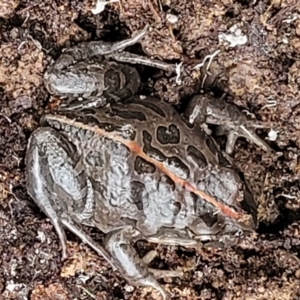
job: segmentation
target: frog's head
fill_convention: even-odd
[[[244,183],[238,173],[231,169],[222,168],[217,170],[211,170],[197,185],[197,189],[194,194],[195,212],[195,217],[189,227],[200,240],[203,245],[210,247],[221,247],[234,245],[239,242],[244,235],[247,235],[255,230],[257,223],[257,207],[252,194],[246,183]]]
[[[197,181],[197,189],[196,193],[204,200],[208,211],[215,215],[218,215],[218,220],[229,225],[228,231],[242,230],[245,231],[251,231],[256,227],[257,219],[257,207],[252,193],[244,179],[242,174],[240,174],[229,168],[219,168],[210,170],[202,180]],[[199,193],[204,192],[203,196]],[[203,204],[198,203],[202,206],[203,211]]]

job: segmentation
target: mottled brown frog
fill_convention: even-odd
[[[206,121],[219,125],[219,133],[228,134],[227,151],[231,153],[236,137],[250,131],[254,141],[267,149],[267,145],[247,127],[244,117],[234,106],[201,96],[194,96],[183,117],[172,106],[154,98],[138,96],[139,75],[133,67],[108,60],[112,58],[130,63],[129,55],[116,52],[137,41],[136,37],[115,44],[100,42],[87,43],[65,53],[45,74],[46,85],[50,91],[60,95],[65,94],[68,98],[56,113],[48,113],[41,119],[41,127],[35,130],[29,141],[26,157],[27,187],[28,193],[52,221],[62,245],[63,258],[67,258],[66,241],[63,226],[70,230],[106,259],[133,285],[151,286],[159,290],[165,299],[167,294],[156,279],[163,276],[178,276],[178,271],[161,271],[148,268],[143,259],[139,257],[132,245],[135,241],[142,239],[157,243],[190,247],[222,247],[234,245],[247,233],[255,230],[257,219],[257,208],[252,193],[238,170],[233,165],[229,156],[219,150],[214,141],[198,125]],[[106,234],[104,246],[97,244],[80,228],[81,224],[96,227]],[[136,63],[143,63],[171,71],[173,66],[147,58],[134,57]],[[101,54],[100,64],[86,60],[92,56]],[[76,62],[82,57],[83,62]]]

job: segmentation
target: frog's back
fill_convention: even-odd
[[[146,235],[155,234],[162,226],[184,228],[208,214],[212,216],[222,210],[222,206],[228,206],[235,207],[232,213],[242,211],[236,201],[238,190],[239,180],[230,163],[215,146],[212,140],[199,130],[188,126],[172,106],[153,98],[142,99],[134,97],[121,104],[115,104],[108,108],[94,109],[79,111],[74,114],[66,114],[65,120],[77,120],[67,121],[65,127],[59,122],[60,129],[68,131],[67,135],[76,146],[82,157],[85,170],[91,181],[95,192],[96,206],[99,222],[105,223],[103,230],[108,231],[132,221],[140,231]],[[206,193],[209,197],[204,199]]]

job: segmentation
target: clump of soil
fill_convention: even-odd
[[[26,193],[24,167],[26,144],[31,133],[36,127],[49,99],[42,80],[45,68],[57,58],[63,49],[84,41],[102,39],[111,41],[126,38],[149,24],[151,29],[141,43],[141,49],[133,49],[146,55],[177,64],[181,71],[178,76],[158,73],[153,76],[145,76],[145,84],[152,94],[170,103],[184,105],[190,96],[197,92],[211,92],[218,96],[224,95],[227,101],[234,103],[265,125],[258,133],[268,141],[274,151],[271,155],[242,139],[238,141],[233,156],[236,163],[243,171],[256,195],[259,205],[259,227],[256,235],[251,237],[238,247],[223,250],[209,249],[196,250],[139,243],[137,247],[142,255],[147,249],[156,249],[158,256],[154,263],[155,267],[171,269],[182,267],[186,270],[185,277],[161,280],[162,284],[172,295],[171,299],[298,299],[300,278],[300,93],[300,5],[298,0],[266,1],[236,1],[224,0],[204,1],[162,0],[152,1],[122,0],[107,4],[105,10],[97,15],[92,14],[93,2],[88,0],[63,1],[59,0],[25,1],[4,0],[0,9],[0,239],[0,292],[3,299],[151,299],[157,299],[158,294],[149,288],[132,288],[118,274],[113,272],[108,264],[72,235],[68,233],[70,259],[62,264],[59,241],[52,225],[38,209]],[[102,237],[99,232],[93,230],[89,233],[94,237]],[[219,144],[224,148],[224,139],[218,139]],[[193,68],[198,64],[202,66],[198,69]]]

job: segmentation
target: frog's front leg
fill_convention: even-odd
[[[111,262],[111,257],[103,248],[94,242],[81,231],[74,223],[88,223],[93,214],[94,206],[93,189],[81,165],[79,156],[72,145],[68,141],[65,137],[53,129],[47,127],[43,127],[37,129],[31,136],[28,145],[26,156],[26,160],[27,190],[29,194],[40,208],[50,219],[59,237],[62,248],[62,259],[67,259],[66,237],[62,226],[65,226],[76,234],[80,238],[94,248],[98,253]],[[69,157],[72,153],[72,159]]]
[[[209,124],[218,125],[215,132],[216,135],[227,135],[226,150],[225,150],[227,154],[232,154],[235,143],[238,137],[243,137],[254,143],[268,153],[271,150],[270,146],[255,133],[255,129],[259,126],[255,126],[255,121],[248,121],[245,115],[234,105],[217,98],[205,95],[196,95],[191,99],[185,112],[184,117],[189,123],[194,124],[201,125],[205,122]]]
[[[134,248],[129,243],[134,239],[138,239],[137,234],[139,233],[130,226],[129,226],[119,230],[111,233],[107,235],[105,242],[105,247],[107,250],[118,263],[119,267],[119,270],[122,274],[132,285],[139,286],[150,286],[155,289],[159,291],[164,299],[166,299],[166,292],[157,281],[151,273],[155,273],[155,271],[150,270],[144,262],[137,254]]]
[[[139,41],[147,32],[149,26],[145,26],[145,28],[133,37],[117,42],[110,42],[100,41],[84,42],[74,47],[66,49],[53,65],[49,68],[48,73],[54,70],[61,70],[66,69],[78,62],[87,60],[95,56],[102,56],[109,55],[117,51],[121,51],[127,47],[133,45]]]

